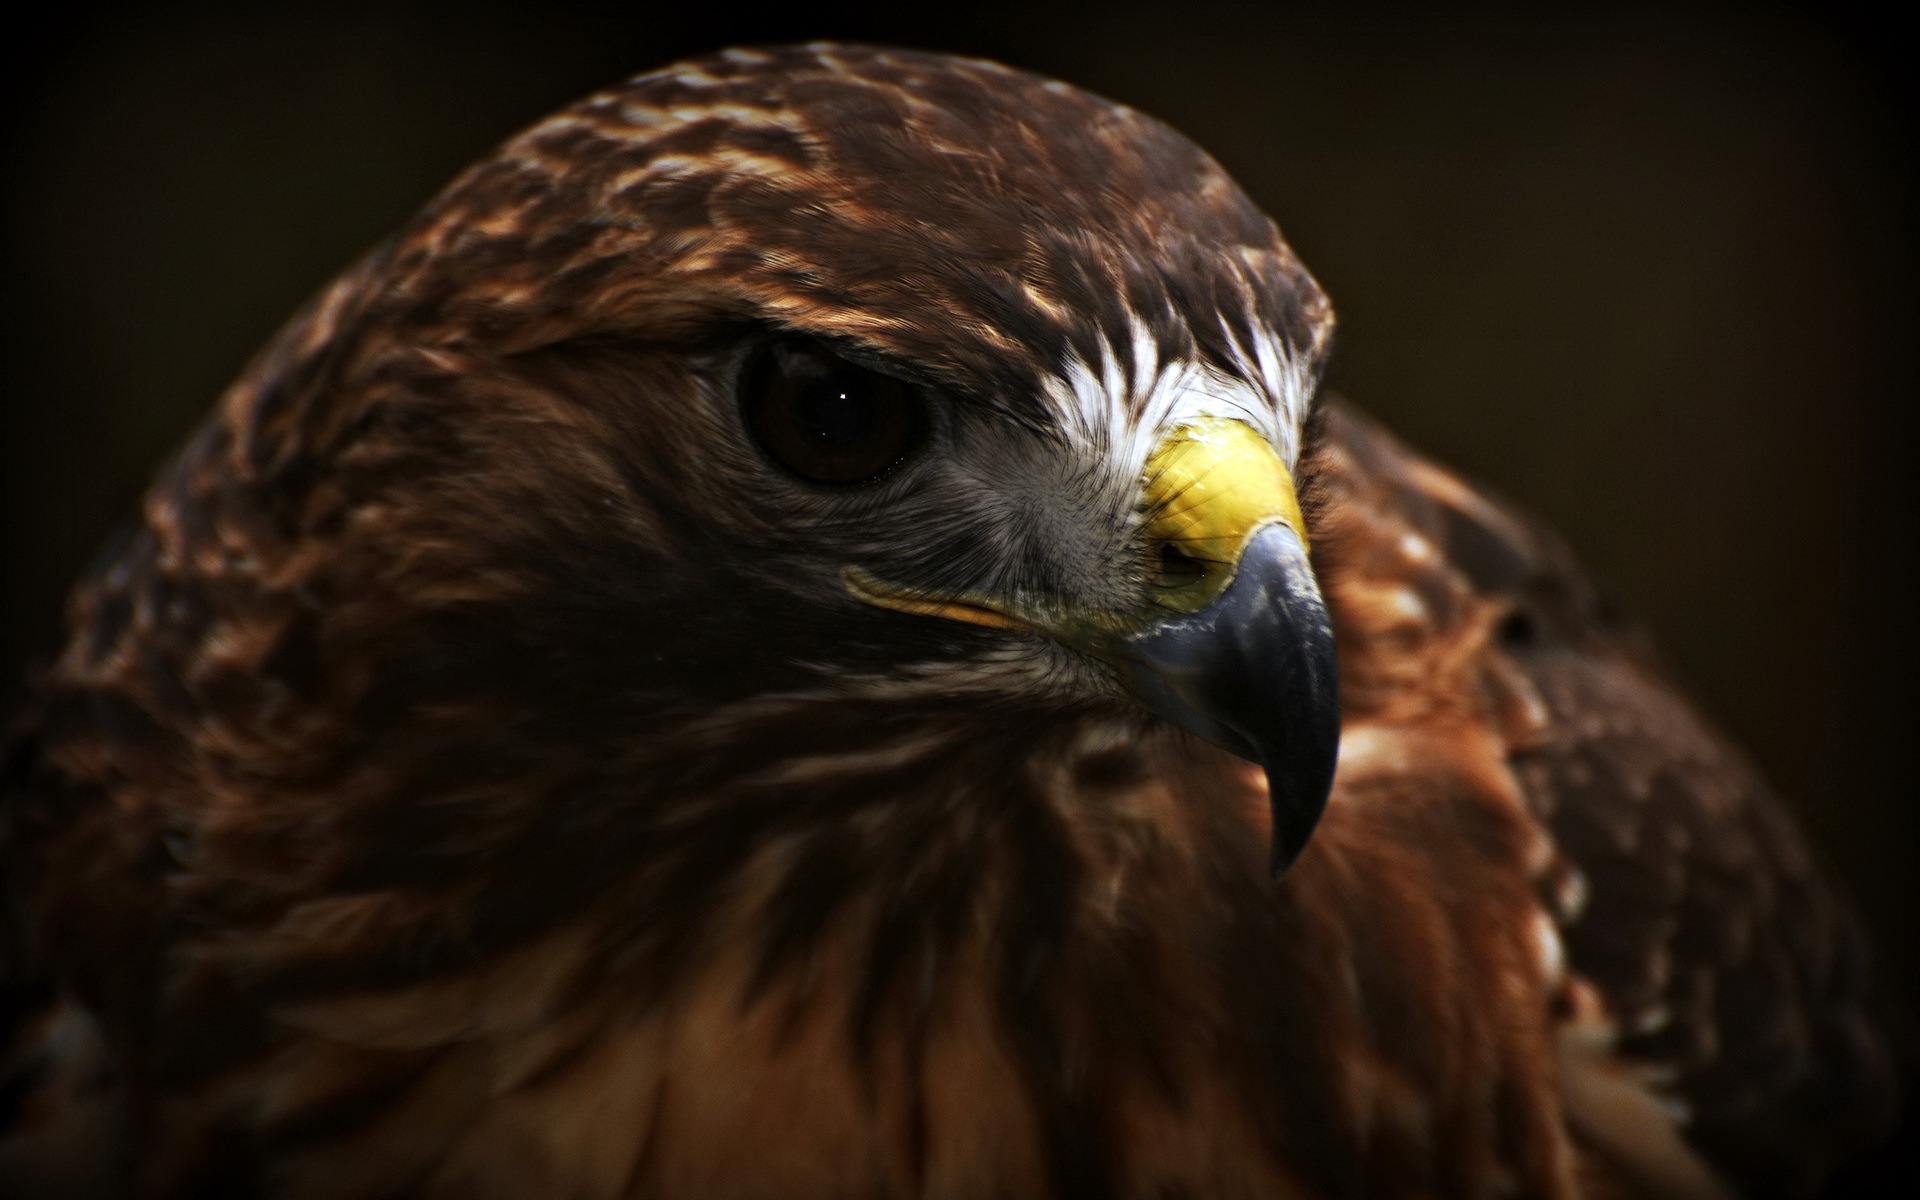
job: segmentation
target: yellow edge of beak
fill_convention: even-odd
[[[883,583],[858,568],[848,567],[843,573],[843,579],[850,593],[859,599],[874,605],[912,614],[939,617],[995,628],[1034,633],[1040,632],[1037,628],[986,603],[947,597],[937,597]]]

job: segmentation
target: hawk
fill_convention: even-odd
[[[68,639],[10,729],[4,763],[4,1098],[0,1185],[9,1195],[177,1197],[1714,1197],[1812,1190],[1884,1123],[1893,1086],[1855,932],[1775,798],[1665,680],[1650,653],[1549,534],[1315,388],[1333,325],[1329,303],[1272,224],[1201,150],[1154,120],[1061,83],[961,57],[822,44],[724,53],[641,77],[561,111],[478,164],[291,321],[228,392],[70,602]]]

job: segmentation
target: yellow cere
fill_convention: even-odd
[[[1306,530],[1291,475],[1270,443],[1245,422],[1226,418],[1202,417],[1175,427],[1147,460],[1143,489],[1147,522],[1145,532],[1150,548],[1172,547],[1191,560],[1184,571],[1163,573],[1157,604],[1183,611],[1197,611],[1229,585],[1246,543],[1258,529],[1276,523],[1288,525],[1306,546]]]

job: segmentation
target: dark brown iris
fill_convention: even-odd
[[[926,410],[916,389],[908,383],[856,366],[815,343],[789,342],[770,346],[749,371],[742,398],[746,424],[765,451],[787,469],[807,480],[825,484],[854,484],[878,477],[911,453],[926,435]]]

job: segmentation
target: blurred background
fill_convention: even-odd
[[[1824,857],[1854,890],[1899,990],[1912,999],[1920,942],[1916,887],[1915,506],[1912,40],[1893,26],[1834,6],[1531,7],[1227,4],[796,4],[780,9],[681,3],[150,4],[43,8],[41,33],[11,32],[4,72],[4,354],[0,354],[0,662],[7,672],[52,646],[61,592],[243,361],[311,291],[402,221],[457,169],[545,111],[630,73],[732,42],[835,36],[973,53],[1062,77],[1161,116],[1211,150],[1274,216],[1333,297],[1342,320],[1332,382],[1419,445],[1543,514],[1654,629],[1679,674],[1794,802]]]

